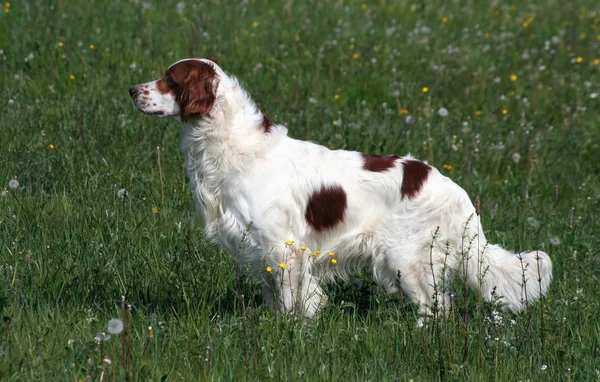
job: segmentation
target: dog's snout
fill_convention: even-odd
[[[137,91],[137,87],[134,86],[134,87],[129,88],[129,93],[131,97],[134,97],[136,95]]]

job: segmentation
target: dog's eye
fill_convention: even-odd
[[[172,88],[173,87],[177,86],[177,84],[169,74],[168,76],[166,76],[167,85]]]

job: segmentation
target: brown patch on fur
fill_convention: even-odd
[[[402,162],[404,173],[403,171],[403,176],[401,188],[401,196],[403,200],[405,196],[411,199],[418,195],[431,170],[430,166],[420,161],[410,159]]]
[[[206,114],[211,110],[216,99],[215,90],[215,85],[216,71],[213,66],[205,62],[196,60],[186,60],[178,63],[170,67],[167,71],[164,77],[157,81],[157,88],[160,93],[164,94],[169,92],[173,94],[179,104],[182,121],[194,116]]]
[[[343,221],[347,205],[347,197],[346,193],[340,185],[331,185],[329,186],[323,186],[317,191],[313,192],[308,201],[305,213],[305,218],[308,223],[318,231],[321,231],[333,228],[336,225]]]
[[[384,156],[368,154],[362,154],[363,160],[363,169],[374,172],[382,172],[386,171],[391,168],[394,167],[396,160],[401,157],[395,156]]]
[[[261,127],[265,133],[270,133],[272,125],[273,125],[267,117],[263,115],[263,120],[261,124]]]

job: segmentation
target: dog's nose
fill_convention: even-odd
[[[129,88],[129,93],[131,97],[134,97],[137,92],[137,91],[136,87],[133,87]]]

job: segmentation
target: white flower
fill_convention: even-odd
[[[553,236],[549,238],[549,243],[554,246],[558,246],[559,245],[561,241],[559,237],[555,236]]]
[[[14,99],[9,99],[8,102],[9,105],[13,105],[15,103]]]
[[[405,119],[405,123],[410,124],[414,123],[415,119],[414,117],[409,115]]]
[[[533,217],[528,217],[527,220],[530,225],[534,228],[538,228],[539,226],[539,222]]]
[[[308,99],[309,103],[314,104],[318,103],[317,102],[316,98],[312,97],[311,97]]]
[[[596,99],[598,96],[598,94],[596,93],[591,93],[589,97],[592,99]]]
[[[17,189],[19,186],[20,185],[17,179],[15,178],[16,179],[11,179],[8,184],[9,188],[13,189]]]
[[[123,331],[124,327],[123,323],[120,319],[114,318],[108,321],[108,332],[112,334],[119,334]]]
[[[122,199],[128,196],[128,191],[124,188],[118,189],[117,196]]]
[[[448,110],[447,109],[442,107],[438,111],[438,115],[443,118],[447,117],[449,114]]]
[[[547,370],[548,366],[544,364],[542,364],[540,369],[543,371]]]
[[[516,152],[514,154],[513,152],[512,159],[514,163],[519,163],[519,162],[521,158],[520,154]]]

